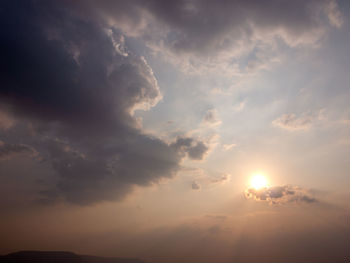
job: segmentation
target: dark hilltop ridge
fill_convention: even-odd
[[[108,258],[95,256],[81,255],[76,254],[71,252],[57,251],[21,251],[2,256],[0,256],[0,263],[145,263],[147,262],[139,259],[127,258]]]

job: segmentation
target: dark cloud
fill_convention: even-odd
[[[125,137],[123,138],[131,141],[129,142],[110,142],[104,146],[98,147],[84,143],[80,147],[86,147],[88,151],[84,152],[71,148],[70,144],[52,141],[48,142],[48,155],[53,167],[58,174],[60,178],[57,185],[57,189],[48,193],[50,198],[63,194],[65,199],[74,203],[86,204],[101,200],[117,200],[122,198],[132,189],[132,185],[137,185],[146,186],[153,183],[157,183],[159,179],[166,177],[171,178],[179,168],[179,163],[181,159],[180,154],[161,141],[157,139],[145,136],[140,135]]]
[[[298,203],[314,203],[319,201],[311,195],[307,190],[297,186],[286,185],[284,186],[274,186],[262,188],[260,189],[250,188],[245,191],[245,197],[249,199],[253,199],[259,201],[265,201],[271,204],[275,204]]]
[[[202,142],[189,138],[183,146],[179,140],[170,145],[159,139],[143,133],[138,122],[133,116],[134,111],[140,109],[146,110],[155,105],[161,98],[159,88],[152,70],[143,57],[139,57],[128,51],[122,34],[117,30],[106,27],[93,18],[77,12],[58,2],[34,1],[18,2],[3,0],[0,11],[1,31],[0,52],[1,56],[0,101],[13,116],[29,122],[31,129],[20,141],[28,141],[34,144],[46,162],[50,163],[57,177],[57,185],[42,192],[44,201],[53,201],[60,199],[79,204],[88,204],[104,200],[120,200],[132,189],[133,185],[149,185],[164,177],[172,177],[180,167],[181,159],[187,155],[193,159],[201,160],[208,149]],[[8,133],[7,137],[14,141],[19,139]],[[19,146],[11,151],[25,151]]]
[[[170,145],[175,149],[175,150],[184,153],[182,154],[187,154],[189,158],[196,160],[200,160],[204,158],[205,154],[208,152],[209,148],[201,141],[199,141],[189,137],[178,137],[176,141]]]
[[[130,35],[142,37],[151,47],[156,46],[187,56],[194,54],[205,57],[212,57],[212,55],[223,54],[226,59],[230,53],[244,53],[249,48],[258,50],[262,43],[268,43],[276,38],[292,46],[306,44],[311,44],[320,39],[324,34],[328,25],[339,27],[343,24],[343,20],[336,1],[328,0],[297,1],[279,0],[260,1],[256,0],[213,1],[209,0],[179,1],[167,1],[157,0],[141,1],[135,0],[133,1],[89,1],[96,12],[102,19],[115,26],[121,28]]]
[[[66,122],[71,126],[82,127],[89,131],[114,133],[123,126],[136,126],[135,121],[129,114],[134,108],[152,106],[161,98],[157,83],[152,71],[144,59],[133,55],[121,52],[116,46],[124,44],[120,41],[120,35],[115,31],[106,32],[107,29],[103,28],[97,24],[69,14],[68,10],[55,5],[39,1],[36,5],[29,1],[24,4],[11,4],[5,1],[2,15],[1,56],[1,88],[0,93],[2,103],[8,104],[16,112],[43,120]]]

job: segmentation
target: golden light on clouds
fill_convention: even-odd
[[[254,174],[250,180],[250,186],[255,189],[257,190],[268,187],[268,181],[266,177],[262,174]]]

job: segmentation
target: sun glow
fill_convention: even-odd
[[[266,177],[261,174],[257,174],[253,176],[250,181],[251,187],[257,190],[268,187],[268,182],[266,178]]]

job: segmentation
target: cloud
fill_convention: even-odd
[[[221,124],[221,121],[218,115],[218,111],[215,109],[208,109],[203,118],[202,122],[204,125],[213,126],[217,126]]]
[[[157,182],[163,178],[171,178],[179,169],[183,157],[199,160],[203,158],[208,149],[203,142],[189,137],[170,144],[154,136],[145,134],[134,115],[135,110],[147,110],[156,105],[162,98],[158,84],[151,68],[145,59],[129,51],[121,32],[66,6],[60,2],[32,1],[18,3],[6,1],[2,4],[0,53],[1,57],[0,100],[14,117],[30,124],[30,132],[19,125],[22,130],[6,134],[13,141],[19,140],[33,143],[49,167],[53,170],[56,177],[41,194],[44,202],[61,200],[84,205],[107,200],[121,200],[131,191],[134,185],[146,186]],[[24,146],[9,146],[5,153],[28,151]],[[20,137],[13,134],[25,134]]]
[[[238,145],[234,143],[231,144],[224,144],[223,146],[224,150],[230,150]]]
[[[231,177],[231,175],[226,173],[221,174],[219,177],[217,177],[212,180],[212,183],[218,183],[223,184],[229,181],[230,181]]]
[[[191,188],[194,190],[200,190],[201,189],[201,185],[195,181],[193,181],[191,185]]]
[[[238,67],[243,66],[236,63],[237,58],[246,58],[249,62],[246,70],[266,68],[268,64],[275,61],[276,51],[281,40],[290,47],[313,46],[327,33],[329,26],[340,27],[343,19],[336,1],[324,0],[300,1],[302,0],[292,1],[285,0],[279,1],[271,0],[262,2],[258,0],[212,1],[208,0],[192,1],[177,1],[169,3],[160,0],[140,1],[135,0],[126,2],[114,1],[90,1],[90,11],[92,15],[121,30],[130,36],[141,39],[153,52],[164,54],[166,58],[173,62],[182,64],[184,68],[199,73],[204,67],[218,72],[227,70],[232,73]],[[86,4],[76,6],[85,9]]]
[[[3,58],[1,62],[2,76],[1,81],[2,87],[0,91],[1,102],[10,105],[16,113],[42,120],[63,122],[76,127],[89,127],[89,131],[98,133],[108,125],[108,130],[113,133],[113,129],[123,126],[135,126],[136,122],[129,114],[138,108],[148,108],[154,106],[161,98],[159,87],[151,69],[143,58],[130,54],[126,56],[122,54],[115,47],[120,35],[117,31],[111,31],[105,32],[103,28],[92,22],[82,20],[76,17],[69,17],[66,10],[47,6],[43,1],[33,5],[29,1],[27,8],[20,5],[16,7],[9,4],[6,10],[8,14],[3,17],[3,36],[1,53]],[[21,15],[21,21],[14,21],[9,15]],[[49,20],[43,15],[46,10],[53,17]],[[66,17],[66,22],[59,21],[59,16]],[[89,123],[95,123],[93,128]],[[41,53],[40,57],[33,56]]]
[[[178,137],[175,142],[170,145],[172,148],[181,153],[184,155],[187,155],[190,159],[197,160],[202,160],[207,153],[209,149],[209,147],[205,145],[202,141],[195,140],[194,138],[188,137]]]
[[[319,201],[311,195],[307,190],[297,186],[286,185],[284,186],[273,186],[260,189],[250,188],[245,191],[245,197],[248,199],[253,199],[259,201],[265,201],[271,204],[276,204],[299,203],[314,203]]]
[[[246,101],[241,101],[240,103],[235,106],[234,105],[234,110],[238,112],[240,112],[244,109],[246,105]]]
[[[323,110],[321,110],[317,113],[310,112],[308,113],[304,113],[298,117],[298,116],[293,113],[288,114],[284,114],[280,117],[274,120],[272,123],[274,126],[290,131],[298,131],[307,130],[311,128],[317,120],[321,120],[324,118],[323,114]]]
[[[196,190],[201,189],[205,191],[212,189],[216,187],[220,187],[224,185],[230,181],[232,176],[229,173],[217,172],[210,171],[209,174],[207,170],[205,170],[197,168],[187,169],[188,175],[193,181],[192,182],[192,189]],[[184,171],[186,170],[181,170]]]
[[[0,141],[0,161],[2,161],[7,160],[19,155],[23,154],[31,156],[35,156],[37,155],[37,151],[31,147],[27,145],[21,144],[13,144],[5,143],[2,141]]]
[[[344,20],[339,8],[337,1],[333,0],[331,0],[326,7],[326,12],[328,16],[330,23],[334,26],[339,28],[340,27],[341,27],[344,22]]]
[[[15,123],[14,119],[9,116],[5,111],[1,111],[0,109],[0,131],[1,129],[3,130],[7,130],[11,128],[14,124]]]

